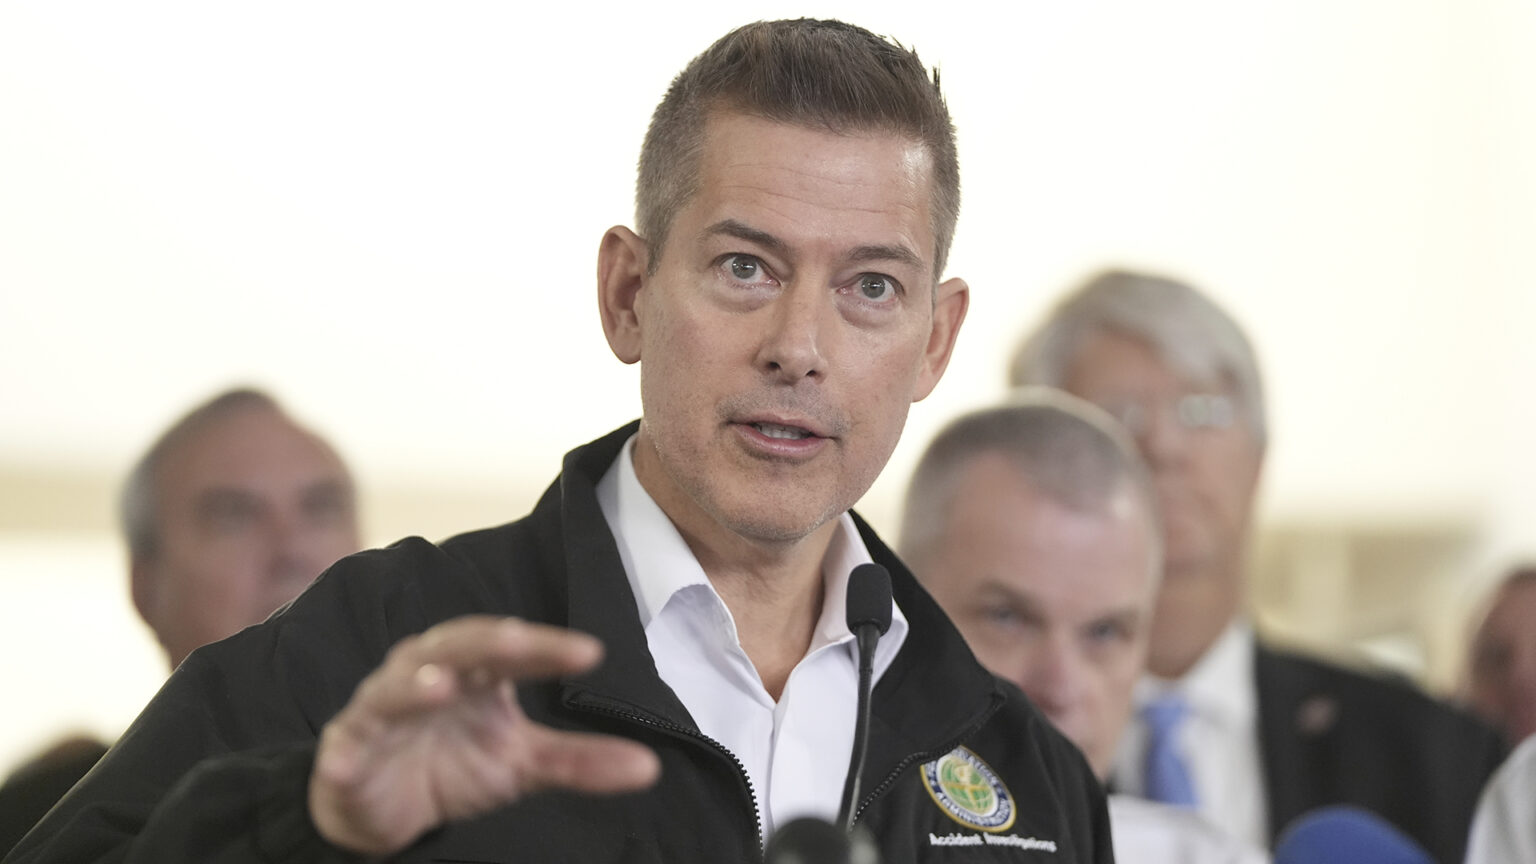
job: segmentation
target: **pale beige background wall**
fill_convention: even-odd
[[[1197,281],[1229,305],[1254,333],[1271,384],[1275,439],[1265,486],[1264,599],[1277,626],[1311,640],[1374,645],[1443,688],[1451,678],[1461,608],[1496,564],[1536,544],[1536,466],[1530,457],[1533,291],[1528,248],[1536,223],[1536,10],[1519,0],[1094,3],[881,3],[637,4],[380,4],[341,1],[258,3],[0,3],[0,655],[10,708],[0,720],[0,769],[71,723],[114,734],[160,681],[160,660],[126,605],[119,546],[110,531],[110,492],[126,463],[168,419],[215,389],[244,380],[272,388],[341,445],[365,482],[370,537],[435,536],[521,513],[555,472],[561,452],[637,414],[636,375],[608,355],[593,312],[593,256],[602,230],[630,218],[632,167],[649,110],[685,59],[744,17],[836,14],[903,38],[941,68],[961,135],[966,202],[951,268],[974,286],[973,311],[946,382],[913,412],[905,441],[863,508],[888,529],[912,459],[939,423],[1002,392],[1002,361],[1018,333],[1066,283],[1107,262],[1157,268]]]

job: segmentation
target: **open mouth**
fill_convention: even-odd
[[[751,424],[759,433],[766,437],[775,439],[798,440],[813,437],[810,431],[800,428],[760,422]]]

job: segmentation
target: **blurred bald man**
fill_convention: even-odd
[[[157,637],[173,670],[195,649],[259,623],[306,588],[331,563],[360,549],[355,489],[350,474],[335,450],[322,438],[295,422],[271,396],[254,389],[227,390],[197,407],[164,432],[134,466],[123,489],[119,514],[128,548],[132,598],[139,613]],[[0,855],[4,854],[106,751],[104,743],[71,736],[18,768],[0,788]]]
[[[361,548],[353,479],[335,450],[322,438],[296,423],[271,396],[249,388],[224,392],[191,412],[163,434],[131,471],[121,499],[121,519],[129,550],[132,595],[136,608],[155,633],[174,669],[194,649],[261,621],[300,592],[334,561]]]
[[[908,491],[900,537],[900,554],[952,619],[980,661],[996,675],[1018,686],[1085,755],[1100,779],[1107,777],[1131,712],[1133,690],[1144,668],[1162,558],[1154,492],[1133,445],[1109,416],[1087,402],[1042,388],[1021,392],[1007,404],[961,416],[939,434],[922,457]],[[1113,794],[1109,800],[1116,859],[1154,864],[1251,864],[1268,860],[1261,850],[1224,834],[1193,812]]]
[[[1055,386],[1101,406],[1129,429],[1154,479],[1164,531],[1164,578],[1153,619],[1147,676],[1137,690],[1138,712],[1115,763],[1116,788],[1162,801],[1181,797],[1218,825],[1258,844],[1269,846],[1290,822],[1307,811],[1335,803],[1375,810],[1445,862],[1460,862],[1477,796],[1505,751],[1495,733],[1467,714],[1429,697],[1396,676],[1365,673],[1273,647],[1257,637],[1245,613],[1247,542],[1267,440],[1263,387],[1254,351],[1238,323],[1207,296],[1183,282],[1128,270],[1097,274],[1059,302],[1019,348],[1010,371],[1011,384]],[[1180,762],[1190,781],[1177,797],[1153,781],[1154,753]]]

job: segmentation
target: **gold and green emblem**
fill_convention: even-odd
[[[989,832],[1005,831],[1013,825],[1016,813],[1012,796],[995,772],[975,754],[966,748],[960,747],[942,757],[924,765],[921,772],[925,787],[935,802],[950,818],[967,827]]]

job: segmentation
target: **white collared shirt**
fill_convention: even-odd
[[[1137,683],[1135,697],[1136,711],[1122,738],[1111,775],[1116,789],[1132,795],[1144,795],[1144,767],[1148,730],[1139,715],[1139,708],[1160,694],[1175,690],[1182,694],[1190,708],[1177,736],[1196,787],[1200,815],[1233,836],[1264,849],[1268,847],[1267,806],[1258,729],[1253,630],[1246,622],[1235,619],[1193,668],[1177,682],[1147,676]]]
[[[1112,794],[1107,797],[1116,861],[1140,864],[1269,864],[1271,858],[1263,848],[1239,840],[1214,826],[1197,813],[1124,794]]]
[[[636,602],[638,614],[660,677],[671,687],[703,733],[726,747],[743,764],[756,798],[765,838],[778,826],[801,815],[835,820],[852,747],[857,701],[857,648],[846,622],[846,587],[852,567],[872,560],[850,516],[843,514],[821,565],[825,590],[821,614],[806,654],[793,669],[777,702],[769,695],[739,641],[733,617],[674,525],[641,485],[633,469],[633,436],[596,487],[599,504],[615,538]],[[873,666],[876,681],[890,665],[906,636],[909,624],[893,601],[891,628],[878,644]]]
[[[1513,864],[1536,861],[1536,734],[1521,742],[1484,788],[1472,825],[1465,864]]]

